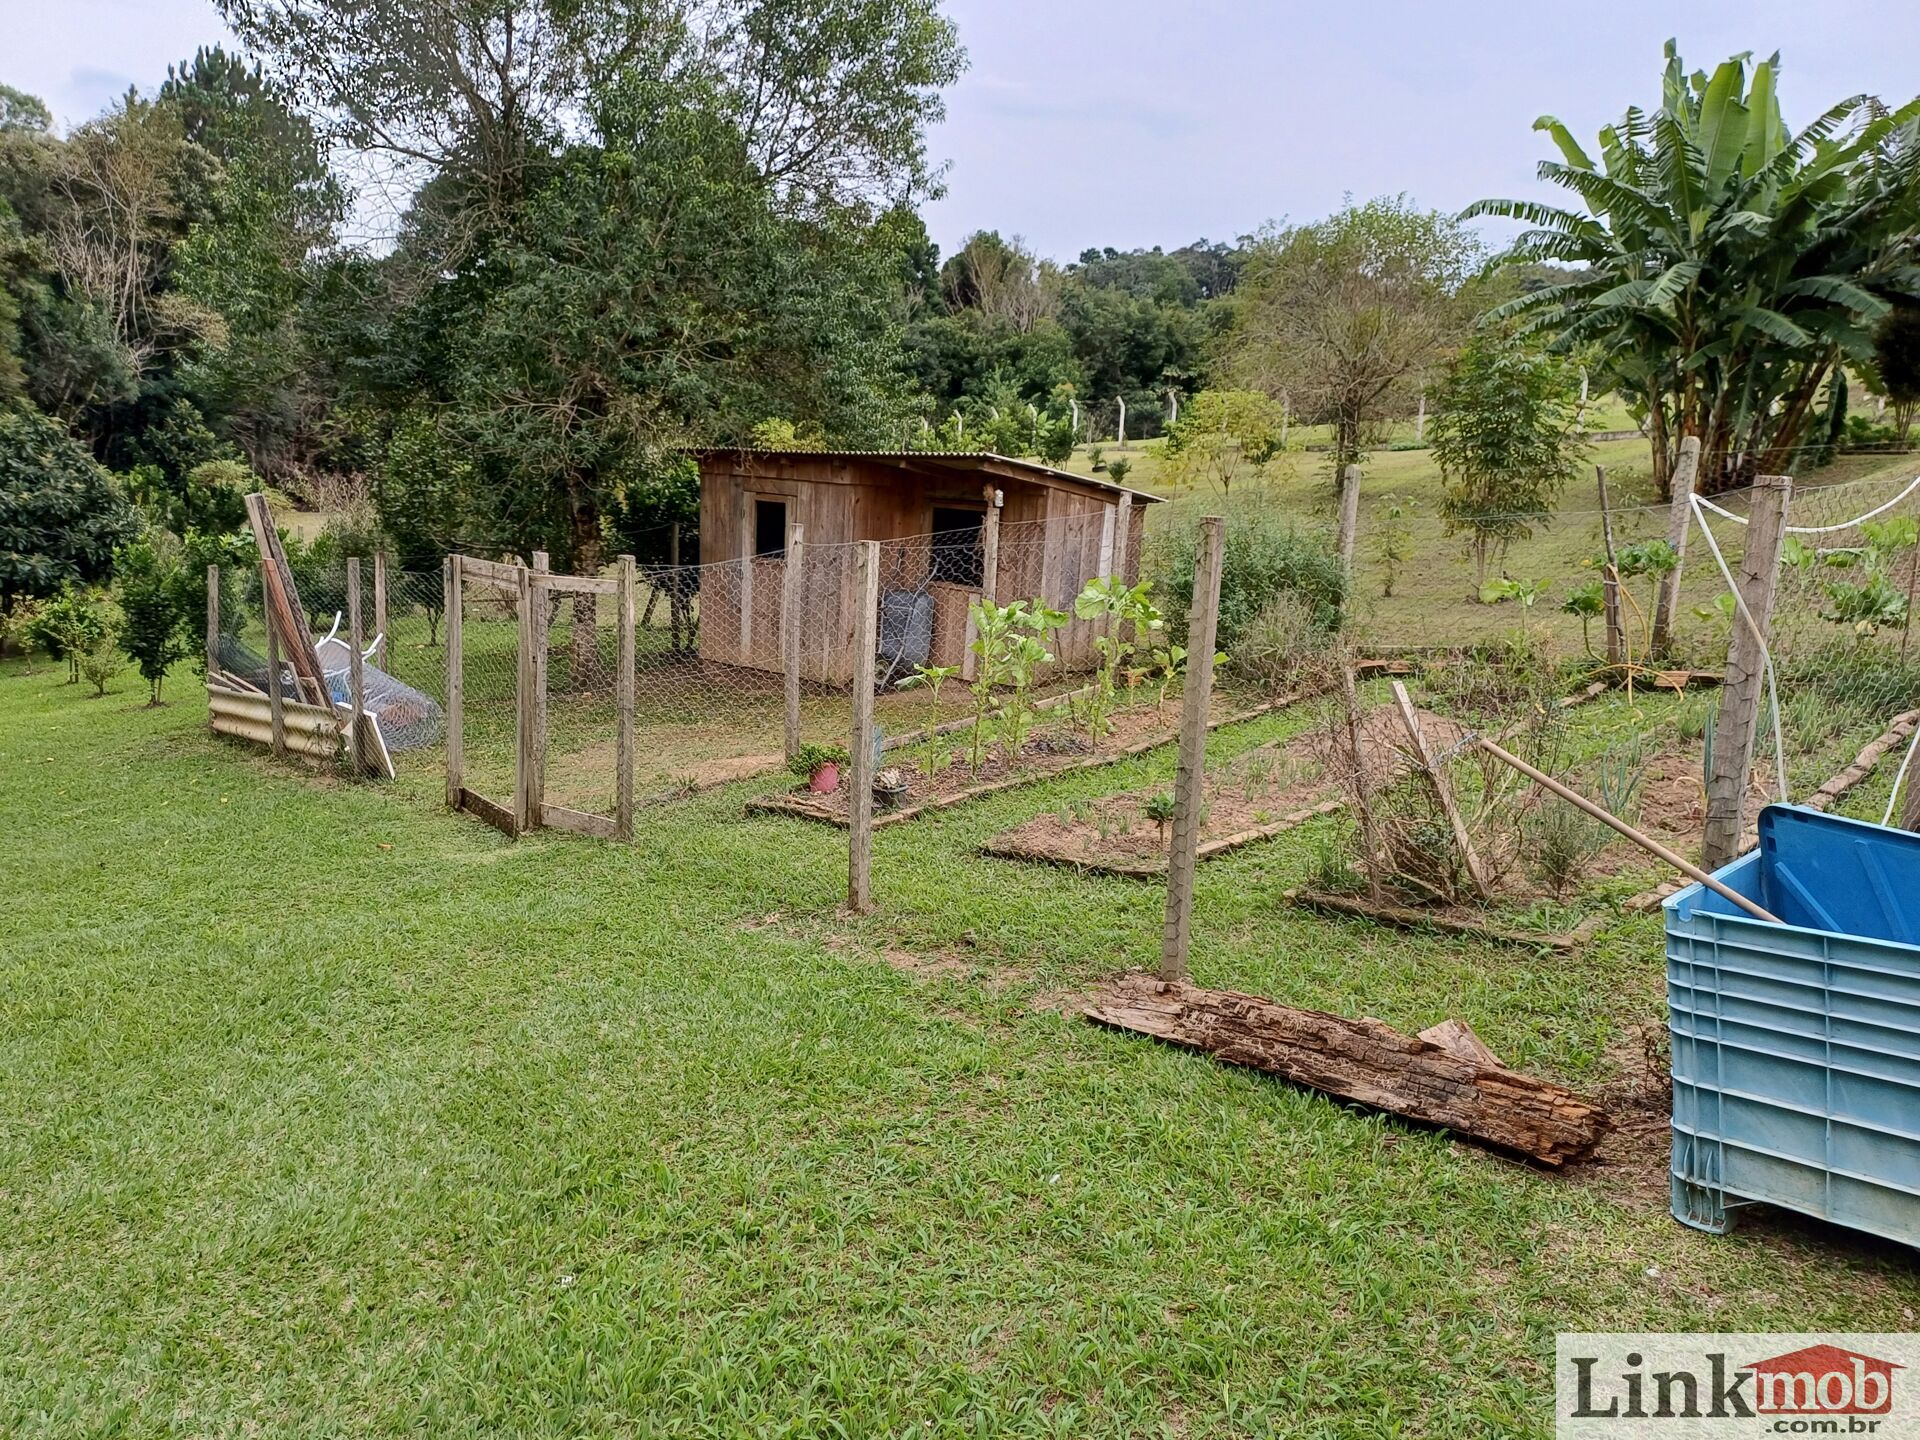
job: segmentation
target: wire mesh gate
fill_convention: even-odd
[[[634,562],[624,556],[612,577],[553,574],[538,553],[530,567],[451,555],[445,565],[448,683],[446,735],[447,803],[515,837],[542,826],[626,841],[632,836],[634,720]],[[557,777],[551,745],[557,720],[563,743]],[[564,639],[560,677],[554,675],[555,641]]]

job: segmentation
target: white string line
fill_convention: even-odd
[[[1855,527],[1892,508],[1920,487],[1919,474],[1896,495],[1882,504],[1850,520],[1826,526],[1785,526],[1785,533],[1800,535],[1828,534]],[[1695,493],[1690,497],[1696,506],[1703,506],[1735,524],[1746,525],[1749,519],[1735,514]]]
[[[1768,641],[1752,615],[1709,527],[1700,513],[1700,508],[1711,504],[1696,494],[1689,497],[1694,516],[1741,615],[1761,647],[1764,673],[1767,680],[1776,757],[1776,778],[1782,803],[1789,801],[1783,734],[1776,678]]]
[[[1914,737],[1910,742],[1894,780],[1892,788],[1882,822],[1882,826],[1890,826],[1896,805],[1913,759],[1916,748],[1920,746],[1920,726],[1916,726]]]

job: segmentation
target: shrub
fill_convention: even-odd
[[[1284,591],[1274,596],[1252,621],[1237,647],[1230,652],[1233,670],[1244,678],[1277,691],[1324,666],[1334,634],[1316,618],[1313,608],[1296,592]]]
[[[28,638],[55,659],[67,661],[69,673],[68,684],[81,681],[80,659],[95,648],[108,631],[108,622],[99,593],[70,582],[55,597],[42,603],[28,624]]]
[[[1232,655],[1245,641],[1255,621],[1277,596],[1288,593],[1298,598],[1317,629],[1330,636],[1339,629],[1346,595],[1346,578],[1334,547],[1323,533],[1296,531],[1291,524],[1267,513],[1257,512],[1235,517],[1227,526],[1216,646]],[[1155,559],[1156,589],[1167,598],[1169,632],[1174,640],[1185,643],[1197,560],[1197,536],[1191,529],[1168,535]]]
[[[800,746],[793,758],[788,763],[788,770],[798,777],[809,778],[817,771],[828,764],[847,765],[851,757],[846,747],[835,744],[810,743]]]
[[[109,633],[101,638],[90,651],[78,660],[81,677],[94,686],[94,696],[105,696],[108,684],[124,669],[115,638]]]

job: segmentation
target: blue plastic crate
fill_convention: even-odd
[[[1760,848],[1717,871],[1716,878],[1781,917],[1784,926],[1761,922],[1697,883],[1665,902],[1673,1084],[1672,1207],[1681,1222],[1719,1234],[1729,1228],[1731,1209],[1766,1202],[1920,1247],[1920,836],[1793,806],[1775,805],[1759,815]]]

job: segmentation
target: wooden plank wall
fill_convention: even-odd
[[[1106,516],[1118,507],[1101,496],[969,472],[921,477],[855,458],[784,456],[709,468],[702,479],[700,653],[708,661],[780,672],[779,619],[785,560],[751,557],[754,500],[763,497],[786,499],[789,521],[806,527],[806,574],[800,589],[803,679],[836,686],[851,683],[857,619],[851,542],[872,539],[883,541],[881,592],[925,585],[931,558],[927,538],[935,506],[979,507],[989,483],[1003,490],[1003,550],[998,586],[1001,600],[1041,598],[1057,609],[1068,609],[1086,581],[1099,573]],[[932,664],[959,664],[964,654],[970,589],[934,584],[935,628]],[[1143,506],[1130,508],[1128,535],[1110,540],[1121,573],[1136,577],[1144,528]],[[1056,651],[1069,666],[1092,665],[1094,625],[1075,621],[1062,632]],[[751,603],[750,643],[743,651],[739,640],[743,597]]]

